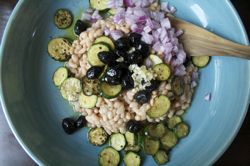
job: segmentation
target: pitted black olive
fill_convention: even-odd
[[[109,67],[106,72],[106,75],[110,77],[115,79],[119,79],[120,78],[122,73],[118,68],[114,67]]]
[[[75,126],[74,120],[70,118],[65,118],[64,120],[63,118],[62,126],[64,130],[67,134],[72,134],[75,130],[76,129]]]
[[[86,77],[89,79],[95,79],[99,77],[103,69],[102,67],[95,66],[91,66],[93,67],[89,68],[86,74]]]
[[[140,51],[133,51],[133,52],[129,54],[128,59],[128,63],[133,64],[139,64],[142,60],[142,55]]]
[[[136,42],[139,42],[141,39],[142,35],[141,35],[137,33],[134,32],[130,34],[129,37],[130,42],[131,46],[135,46]]]
[[[125,38],[121,38],[115,41],[115,45],[116,49],[126,51],[128,51],[130,47],[130,44],[129,39],[124,37]]]
[[[186,57],[186,59],[184,63],[182,64],[186,67],[190,64],[190,60],[191,61],[189,57]]]
[[[134,81],[132,77],[130,76],[126,76],[122,77],[121,81],[122,87],[124,90],[128,90],[134,88]]]
[[[136,42],[135,47],[136,50],[140,51],[143,57],[144,58],[148,57],[150,53],[150,49],[147,43],[146,43],[142,41],[138,41],[140,42]]]
[[[150,81],[151,85],[149,86],[145,86],[145,89],[148,91],[153,91],[159,88],[160,82],[156,80],[152,80]],[[143,79],[141,83],[142,83],[143,86],[146,82],[144,80]]]
[[[112,77],[106,76],[103,78],[103,82],[104,81],[112,85],[116,85],[120,84],[120,79],[110,78]]]
[[[139,122],[138,122],[134,120],[129,120],[126,125],[126,130],[132,133],[136,133],[140,131],[142,127]]]
[[[138,103],[142,104],[147,103],[150,99],[151,93],[146,90],[140,90],[142,91],[138,91],[134,96],[134,98]]]
[[[103,52],[99,52],[98,55],[99,60],[105,64],[111,65],[116,63],[116,58],[117,60],[118,56],[112,52],[106,51],[101,51]]]
[[[128,59],[128,55],[126,51],[119,50],[115,50],[114,53],[119,57],[123,57],[123,58],[126,63]]]
[[[85,126],[86,125],[86,121],[85,117],[81,115],[81,116],[78,117],[76,121],[75,126],[77,128],[81,128]]]
[[[87,27],[88,28],[87,24],[80,20],[77,20],[76,24],[75,25],[74,30],[75,34],[79,36],[81,32],[86,31]]]

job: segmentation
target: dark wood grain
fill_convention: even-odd
[[[219,158],[217,162],[215,162],[214,166],[244,166],[250,165],[250,115],[249,110],[241,128],[235,139],[223,155]],[[10,130],[5,119],[3,114],[0,109],[0,132],[1,130],[0,139],[0,165],[18,165],[22,166],[23,165],[27,166],[36,165],[29,157],[21,147],[16,140]],[[248,36],[250,36],[250,0],[230,0],[233,4],[238,12],[245,26]],[[0,40],[2,37],[3,31],[11,12],[16,4],[18,0],[0,0]]]

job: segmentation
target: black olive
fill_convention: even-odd
[[[65,118],[64,120],[63,118],[62,126],[64,130],[67,134],[72,134],[75,130],[76,129],[75,126],[74,120],[70,118]]]
[[[138,41],[140,42],[136,42],[135,47],[136,50],[140,51],[143,57],[144,58],[148,57],[150,53],[150,49],[147,43],[146,43],[142,41]]]
[[[119,79],[120,78],[122,73],[118,68],[114,67],[109,67],[106,72],[106,75],[110,77],[115,79]]]
[[[120,84],[120,79],[110,78],[112,77],[106,76],[103,78],[103,82],[104,81],[112,85],[116,85]]]
[[[134,120],[129,120],[126,125],[126,130],[132,133],[136,133],[140,131],[142,127],[139,122],[138,122]]]
[[[151,93],[146,90],[140,90],[142,91],[138,91],[134,96],[134,98],[138,103],[142,104],[147,103],[150,99]]]
[[[81,115],[81,116],[78,117],[76,121],[75,126],[77,128],[81,128],[85,126],[86,125],[86,121],[85,117]]]
[[[184,63],[182,64],[186,67],[190,64],[190,60],[191,61],[189,57],[186,57],[186,59]]]
[[[75,25],[74,30],[75,34],[79,36],[81,32],[86,31],[87,27],[88,28],[87,24],[80,20],[77,20],[76,24]]]
[[[123,57],[125,62],[127,62],[128,58],[128,55],[126,51],[119,50],[115,50],[114,53],[119,57]]]
[[[99,60],[105,64],[111,65],[116,63],[116,58],[117,60],[118,56],[112,52],[106,51],[101,51],[103,52],[99,52],[98,55]]]
[[[134,32],[130,34],[129,37],[130,42],[131,46],[135,46],[136,42],[139,42],[141,39],[142,35],[141,35],[137,33]]]
[[[91,66],[93,67],[89,68],[86,74],[86,77],[89,79],[95,79],[99,77],[103,69],[102,67],[95,66]]]
[[[125,76],[123,77],[122,77],[121,81],[122,87],[124,90],[128,90],[133,88],[134,86],[134,81],[132,77],[130,76]]]
[[[152,80],[150,81],[151,85],[149,86],[145,86],[145,89],[148,91],[153,91],[159,88],[160,82],[156,80]],[[142,83],[143,86],[146,82],[144,80],[143,79],[141,83]]]
[[[121,38],[115,41],[115,45],[116,49],[126,51],[128,51],[130,47],[130,43],[128,38]]]
[[[139,64],[142,60],[142,55],[140,51],[133,51],[133,52],[129,54],[128,59],[128,63],[133,64]]]
[[[121,62],[117,64],[116,67],[118,69],[122,71],[122,72],[126,70],[127,70],[129,65],[125,62]]]

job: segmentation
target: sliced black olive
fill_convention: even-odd
[[[124,90],[128,90],[133,88],[134,86],[134,81],[132,77],[127,75],[127,76],[122,77],[121,81],[122,87]]]
[[[135,46],[136,42],[139,42],[141,39],[142,35],[141,35],[137,33],[134,32],[130,34],[129,37],[130,42],[131,46]]]
[[[77,128],[81,128],[85,126],[86,125],[86,121],[85,117],[81,115],[81,116],[78,117],[76,121],[75,126]]]
[[[184,63],[182,64],[186,67],[190,64],[190,60],[191,61],[189,57],[186,57],[186,59]]]
[[[130,47],[130,43],[128,38],[121,38],[115,41],[115,45],[116,49],[126,51],[128,51]]]
[[[91,66],[93,67],[89,68],[86,74],[86,77],[89,79],[97,79],[100,75],[102,72],[103,68],[101,67],[95,66]]]
[[[148,57],[150,53],[150,49],[147,43],[146,43],[142,41],[138,41],[140,42],[136,42],[135,47],[135,49],[141,52],[143,57],[144,58]]]
[[[99,52],[98,55],[99,60],[105,64],[111,65],[116,63],[116,58],[117,60],[118,56],[112,52],[106,51],[101,51],[103,52]]]
[[[148,91],[153,91],[159,88],[160,83],[161,82],[156,80],[152,80],[150,81],[151,85],[149,86],[145,86],[145,89]],[[143,79],[141,83],[142,83],[143,86],[146,82],[144,80]]]
[[[134,120],[129,120],[126,125],[126,130],[132,133],[136,133],[140,131],[142,127],[139,122],[138,122]]]
[[[129,54],[128,59],[128,63],[133,64],[139,64],[142,60],[142,55],[140,51],[133,51],[133,52]]]
[[[138,103],[142,104],[147,103],[150,99],[151,93],[146,90],[140,90],[142,91],[138,91],[134,96],[134,98]]]
[[[88,28],[87,24],[80,20],[77,20],[76,24],[75,25],[74,30],[75,34],[79,36],[81,32],[86,31],[87,27]]]
[[[123,57],[125,62],[127,62],[128,58],[128,55],[126,51],[119,50],[115,50],[114,53],[119,57]]]
[[[104,81],[112,85],[116,85],[120,84],[120,79],[110,78],[112,77],[106,76],[103,78],[103,82]]]
[[[72,134],[75,130],[76,129],[75,126],[74,120],[70,118],[65,118],[64,120],[63,118],[62,126],[64,130],[67,134]]]
[[[115,79],[119,79],[120,78],[122,73],[118,68],[114,67],[109,67],[106,72],[106,75],[110,77]]]

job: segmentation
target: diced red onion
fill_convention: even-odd
[[[114,22],[117,23],[121,20],[121,16],[122,17],[120,13],[116,13],[113,18]]]
[[[141,2],[142,2],[140,6],[143,8],[147,7],[149,4],[148,0],[141,0]]]
[[[123,0],[109,0],[107,6],[107,8],[115,8],[122,7],[123,3]]]
[[[118,13],[121,14],[119,13],[124,13],[125,15],[124,11],[125,13],[125,8],[120,7],[118,8],[117,9],[116,14]]]
[[[165,54],[166,54],[172,51],[173,47],[171,43],[165,43],[167,44],[163,44],[161,47],[161,51]]]
[[[112,37],[114,40],[118,40],[119,38],[123,37],[124,34],[123,34],[121,30],[112,30],[110,33]]]
[[[156,51],[158,52],[160,49],[162,45],[162,44],[159,40],[157,43],[156,41],[152,48]]]
[[[93,12],[93,9],[92,8],[88,8],[87,7],[86,12],[89,13]]]
[[[102,16],[98,14],[96,17],[97,20],[102,20]]]
[[[184,83],[187,84],[188,83],[188,79],[185,75],[184,79]]]
[[[173,74],[177,76],[182,76],[186,74],[186,71],[181,69],[177,67],[175,67],[174,70]]]
[[[178,37],[182,35],[183,33],[184,32],[180,29],[181,30],[178,30],[175,34],[176,37]]]
[[[145,33],[147,33],[151,32],[151,29],[149,25],[147,26],[145,26],[143,30],[144,30]]]
[[[168,6],[169,2],[161,2],[161,10],[169,13],[170,11]]]
[[[211,99],[211,93],[207,93],[209,94],[206,94],[204,98],[206,102],[207,101],[210,101]]]
[[[198,79],[199,73],[197,72],[192,72],[192,80],[194,81],[198,81]]]
[[[177,55],[177,59],[178,59],[182,62],[180,63],[184,63],[186,59],[186,52],[185,54],[184,50],[180,50],[178,54]]]
[[[98,20],[96,19],[90,19],[92,20],[89,22],[94,23]]]
[[[151,19],[154,19],[154,21],[157,15],[157,13],[156,12],[150,11],[150,15]],[[157,20],[156,19],[156,21],[157,21]],[[159,22],[159,21],[158,20],[158,22]]]
[[[182,64],[178,66],[178,68],[185,71],[186,69],[186,67]]]
[[[134,32],[138,33],[139,34],[140,34],[144,31],[142,29],[137,26],[139,25],[134,24],[132,25],[131,25],[130,29]]]
[[[123,0],[126,7],[131,7],[133,4],[132,0]]]
[[[148,44],[151,44],[154,38],[153,37],[153,36],[144,32],[142,34],[142,41],[143,41]]]
[[[166,19],[161,20],[161,22],[160,22],[162,27],[166,27],[167,29],[171,28],[171,24],[169,18],[164,18]]]
[[[164,18],[164,13],[158,12],[156,15],[156,16],[155,20],[159,22],[163,22],[162,21]],[[171,27],[171,26],[170,25],[170,27]]]
[[[170,53],[164,54],[164,62],[167,61],[167,62],[171,62],[172,58],[172,56],[173,56],[171,52]]]
[[[179,59],[178,58],[176,59],[173,58],[171,62],[171,65],[174,66],[178,66],[182,64],[183,62]]]
[[[183,50],[184,48],[182,43],[180,43],[179,45],[178,43],[178,48],[179,50]]]
[[[190,86],[192,87],[190,88],[193,88],[197,86],[197,83],[194,81],[192,81]]]
[[[158,29],[161,28],[161,25],[157,22],[153,20],[151,20],[154,26],[154,29]]]
[[[92,16],[92,18],[96,18],[97,14],[98,16],[99,10],[96,9],[93,13]]]
[[[172,51],[176,53],[179,53],[179,50],[178,46],[174,46]]]
[[[82,13],[82,15],[81,19],[84,20],[90,21],[91,19],[91,15],[86,13]]]
[[[173,14],[178,10],[176,8],[172,6],[170,9],[170,13]]]
[[[153,65],[153,63],[151,59],[149,58],[147,58],[146,62],[146,66],[147,68],[151,68]]]
[[[157,39],[159,38],[160,34],[157,30],[153,30],[152,33],[153,37]]]
[[[121,25],[125,23],[125,19],[120,19],[117,23]]]
[[[173,46],[177,46],[178,44],[178,38],[171,38],[171,42]]]
[[[126,11],[126,15],[132,15],[133,13],[133,8],[132,7],[128,7]]]
[[[106,37],[107,36],[110,34],[110,30],[106,27],[104,25],[103,29]]]
[[[152,3],[156,0],[148,0],[149,3]]]

